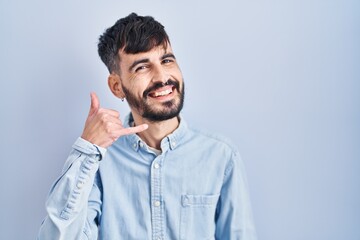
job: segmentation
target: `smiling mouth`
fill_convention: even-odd
[[[170,87],[166,89],[161,89],[163,90],[159,89],[158,91],[154,91],[149,93],[149,96],[155,98],[163,97],[171,94],[172,92],[173,94],[174,88],[175,87]]]

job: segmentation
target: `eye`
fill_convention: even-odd
[[[148,67],[143,65],[138,67],[135,69],[135,73],[136,72],[143,70],[147,68]]]
[[[161,62],[164,64],[166,64],[174,62],[174,60],[172,59],[167,59],[169,58],[165,59]]]

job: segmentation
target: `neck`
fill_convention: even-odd
[[[162,121],[157,122],[153,122],[143,118],[135,113],[135,115],[133,112],[133,116],[135,125],[140,125],[145,123],[149,125],[148,129],[142,132],[137,133],[140,138],[149,146],[153,148],[161,150],[161,142],[163,138],[170,134],[177,128],[179,124],[179,120],[178,117],[174,117],[174,118]]]

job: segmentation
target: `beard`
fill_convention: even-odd
[[[128,103],[130,107],[136,109],[141,116],[146,119],[153,122],[157,122],[166,120],[171,119],[178,116],[183,107],[184,101],[184,81],[180,89],[179,81],[169,80],[165,83],[156,83],[146,89],[143,94],[142,98],[138,98],[128,89],[123,86],[122,87],[124,93]],[[155,107],[151,105],[148,101],[149,93],[167,85],[171,85],[175,88],[178,93],[178,97],[166,102],[161,103],[161,107]]]

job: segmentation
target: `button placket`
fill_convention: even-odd
[[[152,231],[153,239],[157,239],[162,236],[164,231],[163,226],[163,210],[164,212],[162,201],[162,191],[161,187],[162,183],[161,174],[161,160],[162,160],[161,156],[158,156],[153,162],[151,168],[150,167],[151,175],[151,193],[152,205],[151,209],[152,217]]]

